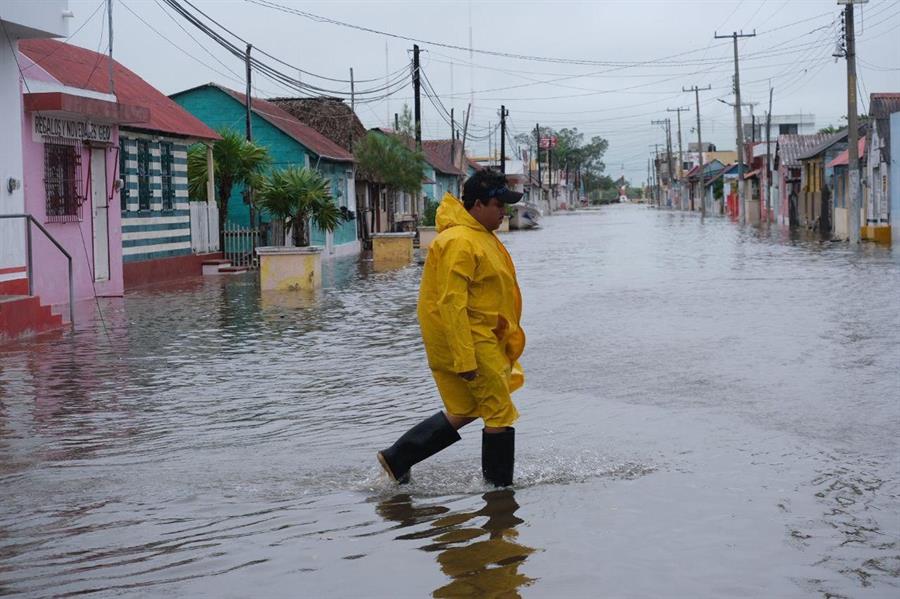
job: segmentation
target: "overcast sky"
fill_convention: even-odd
[[[757,102],[756,115],[765,114],[770,80],[774,90],[773,114],[814,113],[817,126],[839,123],[846,110],[846,64],[831,57],[840,34],[840,10],[834,0],[655,1],[533,2],[416,2],[354,1],[306,2],[270,0],[276,4],[354,25],[421,40],[423,69],[445,107],[461,119],[474,89],[471,133],[484,138],[502,103],[507,106],[512,135],[532,130],[537,122],[557,128],[576,127],[587,135],[608,138],[607,173],[643,182],[652,144],[664,141],[663,128],[649,121],[667,117],[666,108],[691,107],[683,116],[683,139],[696,139],[693,94],[681,92],[683,86],[713,86],[701,95],[702,136],[722,149],[734,149],[734,112],[717,98],[732,101],[732,40],[714,39],[714,34],[756,30],[758,35],[739,42],[743,102]],[[293,67],[342,81],[329,81],[302,74],[302,82],[348,94],[349,68],[353,66],[359,92],[385,86],[386,73],[393,84],[409,61],[413,42],[274,10],[246,0],[193,0],[195,5],[242,39],[292,66],[277,65],[286,75],[298,76]],[[114,0],[114,53],[117,59],[164,92],[170,93],[211,81],[242,90],[244,65],[157,0]],[[900,0],[871,0],[857,15],[861,110],[868,108],[868,93],[900,90]],[[104,0],[69,0],[76,17],[70,23],[71,42],[91,49],[106,48]],[[367,126],[386,125],[406,102],[412,107],[412,87],[408,84],[391,97],[358,105],[357,113]],[[447,138],[451,128],[423,95],[423,137]],[[258,96],[297,95],[275,82],[255,74],[254,89]],[[474,142],[473,153],[487,153],[487,141]],[[520,55],[528,58],[500,56],[479,51]],[[464,49],[439,47],[428,41],[458,46]],[[468,53],[470,30],[475,53]],[[377,99],[379,91],[363,96]]]

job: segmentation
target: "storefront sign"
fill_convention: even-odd
[[[40,143],[47,137],[106,143],[111,142],[112,134],[112,127],[107,124],[99,124],[84,120],[77,120],[52,116],[47,116],[35,113],[33,117],[33,140]]]

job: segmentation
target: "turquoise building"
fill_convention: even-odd
[[[332,198],[348,217],[330,234],[315,227],[311,227],[311,244],[324,247],[327,255],[345,255],[359,252],[359,243],[357,237],[353,156],[349,152],[273,103],[257,98],[251,98],[251,129],[254,142],[267,149],[272,161],[272,168],[295,166],[312,168],[327,176],[332,181]],[[244,131],[246,116],[245,94],[211,83],[173,94],[171,98],[208,126],[216,130],[228,128],[238,131]],[[244,188],[236,185],[228,202],[227,222],[245,227],[250,225],[250,206],[244,202]],[[269,216],[263,212],[259,216],[262,222],[268,222]]]
[[[469,175],[457,165],[466,163],[462,158],[462,146],[461,141],[447,140],[426,140],[422,142],[423,153],[426,161],[425,178],[422,188],[423,195],[432,200],[440,202],[444,194],[448,192],[459,198],[461,194],[460,185],[460,179]]]

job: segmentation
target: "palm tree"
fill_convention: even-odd
[[[236,185],[247,185],[269,165],[270,159],[267,149],[254,144],[235,131],[226,128],[219,131],[221,138],[213,144],[214,179],[216,198],[219,213],[219,234],[220,248],[224,251],[224,228],[228,214],[228,201]],[[188,154],[188,171],[189,193],[191,197],[206,200],[207,164],[205,147],[199,144],[191,147]]]
[[[253,184],[257,201],[260,207],[267,210],[275,218],[283,219],[286,227],[291,227],[293,231],[292,241],[295,247],[308,247],[310,243],[308,222],[311,220],[319,228],[326,231],[333,231],[341,222],[341,212],[332,200],[330,180],[316,171],[307,168],[290,167],[274,170],[267,176],[258,177]]]
[[[370,181],[382,184],[391,192],[391,203],[398,191],[414,194],[420,192],[424,173],[424,159],[423,155],[410,149],[395,137],[371,131],[367,134],[354,149],[354,154],[360,174]],[[387,206],[389,215],[393,213],[393,206]]]

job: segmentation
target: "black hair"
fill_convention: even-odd
[[[507,186],[507,181],[505,175],[499,171],[489,167],[485,167],[468,178],[463,185],[463,191],[462,198],[465,209],[470,211],[474,206],[477,200],[481,200],[485,204],[490,198],[489,191]]]

